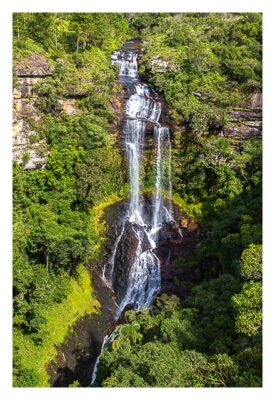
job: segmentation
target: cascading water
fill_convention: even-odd
[[[168,222],[173,220],[172,215],[172,209],[171,200],[172,194],[171,171],[171,146],[169,129],[166,127],[154,127],[154,134],[156,146],[156,175],[155,190],[153,208],[153,222],[152,231],[157,232],[161,227],[163,223]],[[165,206],[163,200],[163,191],[168,195],[168,206]]]
[[[150,306],[161,287],[160,261],[154,251],[157,245],[158,232],[163,224],[173,220],[171,201],[172,190],[171,179],[171,147],[169,129],[160,126],[159,121],[161,114],[161,103],[157,98],[156,93],[147,85],[141,82],[138,73],[138,53],[131,45],[132,41],[126,43],[127,50],[120,50],[113,53],[112,58],[112,64],[118,65],[120,78],[127,88],[130,95],[125,108],[126,119],[123,131],[126,153],[129,167],[130,199],[126,217],[123,222],[121,231],[114,244],[112,253],[103,270],[103,279],[108,286],[112,288],[114,283],[114,272],[118,246],[125,232],[126,223],[132,224],[132,230],[137,240],[137,244],[134,257],[130,268],[125,292],[118,304],[116,319],[118,319],[127,305],[139,310],[143,305]],[[143,149],[145,142],[146,122],[154,123],[154,130],[156,161],[155,193],[153,199],[151,221],[149,225],[144,210],[144,199],[141,193],[141,170],[143,158]],[[92,385],[96,378],[97,366],[105,344],[112,338],[106,336],[96,363],[92,379]],[[163,191],[168,195],[168,207],[164,206]],[[147,244],[145,250],[143,244],[145,237]]]
[[[130,187],[130,206],[128,211],[129,221],[134,222],[138,224],[143,225],[142,213],[142,203],[140,200],[139,192],[140,190],[140,169],[142,149],[144,141],[145,132],[146,126],[145,122],[138,119],[134,119],[132,120],[127,120],[125,128],[125,140],[127,156],[129,163]]]
[[[128,49],[116,51],[112,57],[112,63],[118,65],[120,77],[131,94],[126,104],[126,119],[124,130],[126,152],[129,164],[130,190],[130,201],[127,218],[133,225],[133,231],[138,241],[134,258],[130,270],[125,294],[118,307],[117,314],[117,319],[125,307],[130,304],[133,308],[138,309],[143,305],[149,306],[160,289],[161,282],[160,269],[160,263],[157,256],[153,251],[156,247],[157,233],[163,223],[172,220],[172,206],[165,207],[163,202],[162,191],[168,188],[168,197],[171,197],[171,175],[170,166],[165,165],[164,160],[168,158],[168,165],[171,155],[169,129],[160,126],[159,121],[161,113],[161,102],[156,99],[156,95],[149,86],[140,81],[137,62],[138,54],[128,43]],[[144,200],[140,194],[141,184],[140,180],[143,148],[145,142],[146,122],[148,121],[155,124],[156,162],[156,192],[154,196],[151,224],[145,224],[144,207]],[[151,247],[143,252],[142,241],[145,234]],[[113,267],[117,243],[115,244],[112,261]],[[164,187],[165,176],[169,187]],[[134,229],[135,224],[140,229]]]
[[[117,250],[118,245],[124,232],[125,226],[125,224],[123,224],[122,229],[120,233],[117,237],[115,242],[113,250],[109,259],[107,263],[104,265],[103,272],[102,276],[105,283],[111,288],[112,288],[113,280],[113,273],[114,269],[115,261]]]

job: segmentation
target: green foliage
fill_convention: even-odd
[[[81,386],[79,382],[80,381],[75,380],[77,381],[74,381],[71,385],[70,383],[69,387],[81,387]]]
[[[56,268],[60,268],[71,271],[78,263],[84,259],[88,249],[87,239],[84,231],[85,227],[77,212],[69,212],[68,215],[69,218],[61,222],[57,214],[51,211],[47,205],[36,205],[30,210],[33,214],[34,228],[29,238],[27,245],[27,252],[32,259],[42,262],[44,261],[47,269]]]
[[[139,351],[139,352],[129,359],[126,365],[115,364],[114,373],[103,382],[104,387],[214,387],[225,386],[230,376],[235,374],[236,367],[232,361],[228,356],[220,356],[217,360],[214,358],[209,360],[201,354],[194,351],[184,351],[180,352],[174,346],[157,343],[146,343]],[[139,372],[143,370],[142,374]]]
[[[257,334],[261,331],[262,323],[262,284],[259,282],[249,281],[243,285],[243,288],[241,293],[233,297],[233,302],[237,312],[236,324],[236,328],[238,332],[242,333],[249,336],[253,336]]]
[[[15,386],[20,387],[27,387],[25,388],[31,387],[35,387],[39,386],[39,376],[36,371],[37,370],[31,369],[29,369],[25,368],[24,370],[23,368],[20,374],[16,379],[16,383]]]
[[[31,334],[23,333],[21,329],[14,329],[14,360],[15,364],[14,377],[14,386],[35,386],[42,387],[49,386],[46,368],[50,361],[54,359],[57,353],[56,346],[60,345],[64,340],[70,328],[77,319],[87,314],[98,312],[99,304],[94,295],[91,285],[90,274],[83,266],[78,266],[76,273],[76,277],[68,279],[68,287],[66,291],[66,297],[63,296],[61,302],[56,300],[45,307],[45,301],[43,306],[43,297],[47,296],[51,297],[50,291],[45,291],[49,288],[41,286],[37,280],[36,290],[40,295],[35,294],[33,298],[37,307],[40,306],[39,319],[44,321],[38,331]]]
[[[22,161],[23,165],[26,165],[30,159],[30,155],[27,153],[23,153],[22,157]]]
[[[226,124],[228,112],[232,106],[241,101],[251,92],[257,90],[261,87],[261,14],[212,14],[178,14],[165,16],[156,20],[153,27],[143,26],[139,23],[140,34],[145,43],[145,50],[142,59],[146,76],[165,97],[169,104],[171,116],[179,123],[183,122],[188,123],[190,129],[194,135],[199,136],[207,133],[209,129],[213,131],[219,129]]]
[[[199,321],[197,331],[200,336],[200,347],[201,351],[213,353],[228,353],[230,354],[234,346],[235,335],[234,324],[234,310],[231,302],[231,298],[233,294],[239,291],[240,287],[239,281],[231,275],[222,275],[219,279],[208,281],[210,282],[205,282],[192,289],[192,296],[186,300],[186,304],[197,309],[199,314]]]
[[[241,258],[242,264],[241,269],[241,275],[247,279],[259,280],[262,276],[262,245],[257,245],[251,244],[248,248],[243,251]]]
[[[125,177],[123,173],[122,160],[118,150],[110,147],[106,147],[97,150],[93,150],[86,155],[84,162],[77,170],[78,179],[77,181],[78,195],[79,201],[83,203],[84,206],[94,205],[102,199],[113,193],[116,193],[118,188],[122,187]]]
[[[13,21],[14,44],[16,48],[25,48],[30,40],[31,40],[41,49],[55,55],[65,51],[70,52],[74,51],[79,52],[84,52],[94,46],[102,48],[106,52],[110,52],[116,49],[126,40],[128,32],[128,26],[122,14],[109,13],[105,14],[95,13],[15,13]]]
[[[226,268],[232,271],[235,262],[241,255],[242,251],[252,243],[260,244],[262,239],[261,218],[261,144],[258,139],[244,141],[237,150],[227,139],[211,135],[196,142],[183,141],[180,148],[174,152],[174,187],[184,203],[189,211],[202,221],[207,228],[209,233],[205,250],[208,254],[217,254]]]
[[[240,168],[236,158],[236,152],[227,139],[214,136],[210,137],[201,139],[199,143],[195,146],[191,143],[184,146],[180,154],[181,160],[176,167],[176,176],[180,177],[176,181],[177,190],[184,193],[187,198],[194,202],[197,200],[206,200],[210,195],[220,199],[224,198],[233,199],[242,192],[242,183],[238,173]]]
[[[236,330],[240,333],[252,337],[258,337],[261,335],[262,321],[262,285],[261,281],[262,273],[262,246],[251,244],[248,248],[243,251],[241,258],[241,275],[249,282],[245,282],[240,293],[233,296],[232,300],[237,313],[236,320]]]
[[[126,185],[121,191],[117,193],[113,193],[100,202],[90,209],[90,219],[88,229],[88,237],[92,248],[90,257],[92,261],[96,262],[100,262],[102,259],[102,250],[103,244],[106,239],[107,227],[106,222],[103,218],[104,212],[107,207],[125,198],[128,194],[128,189]]]
[[[44,126],[42,127],[41,136],[47,139],[49,145],[64,146],[68,147],[72,146],[76,147],[81,146],[84,150],[89,150],[103,146],[107,144],[106,130],[107,126],[106,121],[101,118],[85,114],[87,115],[75,116],[63,116],[59,118],[49,116],[44,119]]]
[[[239,296],[240,282],[231,275],[224,275],[217,279],[199,285],[192,289],[191,295],[187,298],[183,308],[176,296],[168,296],[164,294],[157,298],[156,305],[150,310],[143,308],[140,312],[126,311],[126,324],[117,327],[114,333],[112,342],[102,355],[98,370],[96,385],[107,387],[215,387],[238,386],[261,386],[261,369],[258,358],[251,355],[253,351],[249,346],[244,350],[242,341],[238,336],[234,328],[235,311],[231,300],[231,296]],[[254,346],[254,351],[259,351]]]

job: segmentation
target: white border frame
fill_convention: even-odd
[[[0,58],[1,130],[0,163],[1,189],[1,233],[0,242],[2,247],[1,256],[2,265],[0,278],[1,310],[1,354],[0,388],[1,398],[5,400],[15,400],[20,399],[36,400],[63,397],[67,400],[73,400],[80,395],[82,399],[99,399],[106,398],[114,400],[124,398],[146,396],[156,396],[166,398],[172,396],[173,400],[185,398],[192,400],[207,399],[231,399],[236,396],[251,400],[265,396],[269,399],[273,392],[275,393],[273,379],[273,365],[275,361],[273,334],[274,330],[273,318],[274,312],[274,299],[275,267],[272,262],[274,219],[274,199],[272,191],[274,184],[274,166],[273,162],[275,149],[275,133],[273,117],[273,99],[275,90],[273,77],[275,73],[274,62],[275,47],[271,39],[275,40],[275,9],[273,0],[194,0],[190,1],[178,0],[140,0],[136,3],[124,0],[99,0],[92,3],[93,0],[80,0],[76,2],[67,0],[10,0],[0,5],[0,36],[2,45],[0,49]],[[12,118],[12,53],[12,12],[67,12],[263,12],[264,30],[264,201],[263,205],[264,227],[264,382],[263,388],[230,388],[226,389],[218,388],[144,389],[50,388],[12,388],[12,330],[11,326],[12,306],[11,296],[12,278],[11,265],[12,261],[11,228],[11,193],[12,189],[11,174],[11,162],[12,136],[11,132]]]

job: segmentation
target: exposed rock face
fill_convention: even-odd
[[[231,113],[230,120],[230,124],[228,127],[224,128],[220,135],[228,138],[234,141],[238,142],[242,140],[254,137],[258,138],[262,137],[262,93],[256,93],[251,97],[251,101],[247,103],[235,108]]]
[[[30,124],[30,120],[38,122],[39,118],[35,105],[38,95],[35,89],[35,85],[40,83],[46,78],[52,75],[52,69],[44,56],[37,54],[33,54],[14,67],[14,74],[16,78],[16,84],[13,93],[13,159],[19,163],[24,163],[24,169],[43,168],[45,165],[48,152],[46,141],[39,139],[37,133],[32,128]],[[80,112],[76,104],[76,98],[69,97],[59,100],[60,109],[66,114],[74,116]]]
[[[168,59],[164,57],[157,56],[153,58],[150,63],[150,67],[154,72],[158,72],[162,73],[167,72],[176,71],[180,68],[175,64],[177,63],[172,62]]]
[[[14,89],[13,98],[13,159],[19,163],[25,162],[25,169],[40,168],[44,166],[47,154],[47,146],[44,140],[37,141],[36,136],[36,132],[34,132],[30,126],[29,119],[36,121],[40,120],[36,112],[35,105],[36,96],[33,91],[33,86],[40,80],[45,78],[32,77],[28,77],[18,77],[17,81],[18,83],[18,88]]]
[[[42,77],[49,76],[52,74],[52,70],[48,62],[44,56],[40,54],[31,54],[31,55],[15,66],[14,71],[15,75],[20,76],[34,77],[34,76],[38,77]]]
[[[17,81],[13,93],[13,159],[19,163],[24,163],[25,169],[39,168],[43,168],[46,162],[46,158],[48,153],[46,142],[37,138],[37,133],[33,131],[30,125],[30,120],[39,121],[39,117],[35,108],[35,102],[38,97],[33,87],[42,80],[51,75],[51,69],[47,61],[44,56],[37,54],[32,54],[15,67],[14,72]]]
[[[73,116],[78,114],[79,112],[79,110],[77,106],[76,105],[76,99],[74,98],[68,98],[66,99],[58,100],[58,104],[59,104],[62,110],[65,114]]]

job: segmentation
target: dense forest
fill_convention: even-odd
[[[30,158],[29,152],[22,152],[21,162],[15,161],[13,167],[13,197],[14,387],[49,386],[46,366],[56,357],[56,347],[64,342],[75,322],[86,314],[100,313],[100,304],[93,291],[90,269],[104,256],[101,244],[105,232],[99,221],[105,206],[126,198],[129,190],[124,158],[119,145],[120,130],[117,110],[121,92],[116,66],[111,64],[111,54],[130,39],[140,39],[142,48],[139,63],[142,76],[166,101],[173,130],[172,163],[173,201],[206,228],[206,237],[196,257],[216,256],[222,267],[221,275],[192,286],[189,295],[182,301],[175,295],[161,294],[150,308],[126,311],[124,323],[117,326],[114,339],[104,352],[99,363],[96,387],[258,387],[262,385],[262,236],[261,185],[262,139],[256,135],[220,135],[232,126],[232,113],[249,109],[253,98],[261,92],[262,77],[261,66],[262,17],[259,13],[226,14],[168,14],[17,13],[13,18],[13,37],[14,89],[19,90],[21,76],[44,65],[47,73],[33,85],[33,95],[23,101],[33,103],[35,115],[30,112],[23,116],[29,132],[29,146],[42,142],[46,161],[44,168],[26,168]],[[150,165],[144,172],[145,190],[151,191]],[[73,99],[74,113],[67,113],[63,104]],[[241,122],[234,120],[235,131],[241,130]]]

